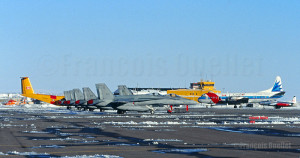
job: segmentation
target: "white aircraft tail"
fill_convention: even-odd
[[[296,96],[294,96],[292,100],[292,103],[295,104],[296,104]]]
[[[270,88],[270,89],[262,91],[260,92],[269,92],[267,93],[272,92],[282,92],[283,90],[282,86],[282,82],[280,76],[277,76],[275,80],[275,82],[273,86],[273,87]]]
[[[272,88],[271,92],[278,92],[283,91],[282,84],[282,82],[280,76],[277,76],[273,87]]]

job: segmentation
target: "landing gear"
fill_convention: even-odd
[[[280,109],[282,107],[278,106],[275,106],[275,109]]]
[[[72,108],[69,106],[67,106],[67,109],[70,110]]]
[[[126,112],[123,110],[117,110],[117,114],[124,114]]]
[[[89,111],[94,111],[94,109],[90,108]]]
[[[154,114],[154,111],[152,110],[150,110],[150,114]]]
[[[100,112],[104,112],[104,109],[100,109]]]
[[[234,108],[237,108],[237,105],[234,105]]]

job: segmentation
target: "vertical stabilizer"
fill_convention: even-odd
[[[72,99],[70,100],[75,101],[75,92],[72,90],[69,91],[71,98]]]
[[[97,99],[96,95],[93,93],[89,87],[84,87],[83,89],[83,93],[86,100],[89,101],[87,100]]]
[[[295,104],[296,104],[296,96],[294,96],[292,100],[292,103]]]
[[[69,92],[68,91],[64,91],[65,100],[67,101],[71,100],[71,97]]]
[[[113,100],[114,98],[113,94],[112,93],[106,85],[107,84],[101,83],[97,84],[96,83],[96,87],[98,95],[100,100]]]
[[[119,95],[133,95],[133,92],[132,94],[131,90],[128,89],[127,86],[123,85],[119,85],[118,87]]]
[[[272,90],[272,92],[278,92],[283,91],[282,86],[282,84],[280,76],[277,76],[273,87]]]
[[[75,99],[76,101],[79,100],[84,100],[84,96],[82,92],[81,93],[80,89],[73,89],[75,95]]]
[[[30,81],[28,77],[21,77],[21,84],[22,90],[22,94],[34,94],[34,90],[33,89]]]

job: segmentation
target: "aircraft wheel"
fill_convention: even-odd
[[[126,112],[123,110],[117,110],[117,114],[124,114]]]
[[[100,109],[100,112],[104,112],[104,109]]]
[[[152,110],[151,109],[150,114],[154,114],[154,111]]]
[[[234,104],[234,108],[237,108],[236,104],[235,106]]]
[[[94,111],[94,109],[89,109],[89,111]]]
[[[69,106],[67,106],[67,109],[70,110],[72,108]]]

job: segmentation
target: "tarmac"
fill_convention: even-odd
[[[117,114],[113,111],[107,112],[94,112],[71,110],[67,110],[63,108],[33,107],[8,107],[0,106],[0,157],[107,157],[123,157],[127,158],[138,157],[152,158],[163,157],[274,157],[300,157],[300,109],[257,109],[199,108],[191,109],[187,112],[169,114],[165,112],[158,112],[154,114],[130,112],[122,115]]]

